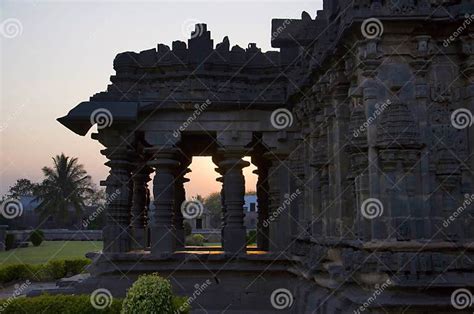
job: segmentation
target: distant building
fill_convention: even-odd
[[[97,206],[85,206],[82,213],[79,218],[74,208],[70,208],[69,212],[69,216],[66,222],[59,223],[54,216],[50,216],[44,220],[41,219],[37,209],[41,202],[36,200],[36,197],[32,196],[20,196],[19,199],[22,205],[23,211],[21,215],[12,219],[6,220],[5,222],[9,227],[10,230],[34,229],[36,228],[47,229],[65,228],[82,229],[82,220],[88,216],[97,209]]]
[[[204,207],[203,212],[201,216],[195,219],[185,219],[191,226],[194,231],[201,230],[218,229],[222,226],[218,225],[215,225],[215,221],[221,222],[220,213],[216,220],[212,212],[210,212],[208,208]],[[257,199],[256,195],[246,195],[244,199],[245,202],[243,207],[245,215],[244,220],[244,226],[248,229],[256,229],[257,224],[258,210],[258,206]]]
[[[253,194],[251,195],[245,195],[244,200],[245,201],[244,208],[245,215],[244,220],[244,226],[248,229],[256,229],[257,225],[258,213],[258,207],[257,196]]]

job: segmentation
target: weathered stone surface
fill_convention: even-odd
[[[252,276],[273,278],[262,289],[264,295],[272,289],[290,287],[296,302],[288,311],[293,313],[400,312],[452,311],[451,293],[458,288],[473,289],[474,196],[473,120],[474,106],[473,2],[468,0],[436,1],[325,0],[315,19],[304,12],[301,19],[277,19],[272,21],[272,45],[281,51],[264,53],[253,43],[245,49],[231,45],[227,36],[216,47],[205,24],[198,24],[187,44],[177,41],[170,47],[161,44],[155,49],[120,53],[114,61],[115,73],[107,90],[80,104],[59,121],[78,134],[84,135],[93,123],[89,117],[95,109],[104,108],[110,111],[114,122],[94,136],[106,147],[104,153],[110,161],[111,175],[105,183],[109,189],[119,188],[122,196],[108,206],[109,224],[104,231],[105,253],[95,259],[89,286],[76,285],[82,291],[109,284],[114,272],[131,271],[138,273],[157,270],[166,273],[180,261],[185,261],[185,266],[175,271],[188,294],[192,281],[202,280],[202,265],[211,269],[220,263],[230,262],[225,271],[226,284],[202,297],[207,310],[225,310],[224,304],[238,304],[237,309],[243,311],[269,310],[254,299],[254,292],[242,288],[241,284]],[[183,173],[194,156],[212,156],[222,183],[222,251],[207,255],[183,251],[181,230],[182,219],[176,205],[183,200]],[[130,213],[143,214],[143,189],[134,187],[140,210],[129,202],[130,187],[120,184],[134,177],[130,165],[138,160],[156,168],[154,208],[149,211],[147,226],[151,234],[150,248],[130,254]],[[243,156],[251,156],[259,177],[257,193],[262,209],[259,213],[257,243],[262,252],[255,254],[245,248],[245,231],[243,227]],[[272,266],[276,260],[283,269],[268,274],[263,269]],[[116,289],[121,293],[134,279],[128,279]],[[285,112],[285,119],[275,119],[275,112]],[[381,295],[372,295],[388,282]],[[464,120],[455,119],[459,111],[464,112]],[[219,300],[218,304],[207,304],[210,299]]]

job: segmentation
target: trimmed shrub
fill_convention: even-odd
[[[203,246],[204,244],[205,238],[203,235],[199,234],[195,234],[186,238],[186,244],[192,246]]]
[[[90,301],[90,296],[86,295],[75,296],[73,295],[49,295],[45,294],[37,297],[21,298],[8,299],[0,301],[0,312],[8,314],[11,313],[59,313],[68,314],[83,313],[87,314],[98,313],[116,314],[120,313],[122,303],[122,299],[113,299],[111,306],[101,310],[94,308]]]
[[[141,275],[129,289],[124,300],[121,313],[126,314],[157,313],[170,314],[175,312],[175,306],[173,303],[173,295],[170,282],[154,273],[150,275]]]
[[[253,244],[256,243],[257,233],[257,231],[255,230],[251,230],[247,233],[246,237],[247,245]]]
[[[0,282],[5,283],[17,280],[26,279],[36,280],[36,275],[38,268],[34,265],[18,264],[10,265],[4,266],[0,268]]]
[[[173,299],[174,314],[178,314],[178,313],[182,314],[186,314],[189,313],[191,308],[188,301],[190,299],[187,297],[183,297],[175,296]]]
[[[35,265],[29,264],[17,264],[0,267],[0,283],[5,283],[18,280],[24,280],[28,279],[32,281],[46,281],[59,279],[68,276],[72,276],[83,272],[85,267],[90,264],[90,260],[84,259],[79,259],[75,260],[54,260],[44,264]]]
[[[64,260],[53,260],[51,261],[50,261],[45,264],[43,264],[38,273],[40,282],[41,281],[45,281],[51,279],[58,279],[62,278],[66,276],[66,271],[65,264]]]
[[[5,237],[5,248],[6,250],[10,250],[14,248],[15,246],[15,235],[10,233],[7,233]]]
[[[103,309],[95,309],[91,303],[89,295],[52,295],[44,294],[36,297],[5,299],[0,301],[0,313],[12,314],[23,313],[54,313],[75,314],[80,313],[91,314],[95,313],[116,314],[122,313],[121,312],[123,300],[118,298],[114,298],[110,306]],[[172,299],[173,309],[174,309],[173,314],[179,313],[184,314],[189,313],[189,307],[186,302],[188,298],[182,297],[175,297]],[[166,313],[164,312],[152,311],[150,312],[142,312],[145,313]]]
[[[65,264],[66,276],[71,276],[82,273],[84,272],[86,268],[91,262],[91,260],[83,258],[83,259],[64,260]]]
[[[37,229],[32,231],[29,237],[29,239],[35,247],[39,246],[43,241],[44,239],[44,235],[43,231]]]

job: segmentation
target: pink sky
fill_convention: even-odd
[[[106,160],[99,152],[102,146],[90,138],[90,133],[82,138],[56,122],[56,118],[63,116],[73,107],[98,92],[106,89],[110,75],[114,74],[112,63],[116,54],[125,51],[139,51],[153,48],[159,43],[170,45],[173,40],[185,40],[189,37],[187,24],[191,22],[206,22],[215,43],[220,42],[224,36],[229,36],[231,44],[246,47],[249,42],[254,42],[265,51],[270,50],[271,18],[300,18],[302,10],[306,10],[314,18],[317,10],[321,9],[321,1],[222,1],[216,2],[184,1],[67,1],[17,1],[1,0],[0,5],[0,23],[13,18],[20,22],[21,32],[13,38],[7,38],[0,33],[0,196],[19,178],[28,178],[34,181],[42,180],[41,167],[51,164],[51,157],[62,152],[70,156],[78,157],[96,183],[106,178],[108,170],[103,164]],[[217,174],[209,158],[197,158],[191,166],[193,172],[187,176],[192,180],[187,185],[188,196],[199,194],[204,195],[220,190],[220,184],[215,181]],[[249,166],[245,171],[248,190],[255,190],[256,175],[250,174],[254,168]]]

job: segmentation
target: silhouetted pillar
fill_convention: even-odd
[[[109,160],[106,164],[110,169],[109,175],[106,180],[101,182],[101,185],[106,186],[107,201],[106,210],[106,225],[103,230],[103,252],[127,252],[131,250],[130,231],[130,214],[132,197],[131,184],[131,170],[134,166],[130,161],[130,152],[126,146],[114,146],[101,151]]]
[[[155,167],[156,173],[153,184],[154,202],[154,209],[149,212],[149,221],[151,237],[151,253],[154,255],[174,252],[175,248],[175,229],[173,225],[173,214],[175,198],[175,181],[176,169],[180,164],[175,158],[175,151],[171,149],[165,149],[159,148],[154,154],[154,159],[148,163],[150,166]]]
[[[225,197],[225,196],[223,172],[224,171],[220,168],[215,168],[216,172],[218,172],[221,176],[216,179],[217,182],[222,182],[220,194],[221,196],[221,244],[223,248],[224,246],[224,239],[225,241],[224,233],[226,221]]]
[[[153,170],[144,164],[140,164],[135,171],[133,178],[133,197],[131,214],[132,218],[131,220],[132,236],[132,248],[137,249],[143,249],[148,246],[147,233],[147,211],[148,207],[147,184],[150,180],[150,174]]]
[[[270,163],[268,170],[269,205],[269,218],[268,222],[270,239],[269,248],[270,251],[286,251],[291,240],[290,226],[289,221],[289,206],[283,206],[285,192],[289,194],[289,189],[288,166],[283,163],[287,156],[278,152],[270,152],[263,155]]]
[[[184,218],[181,209],[182,204],[186,199],[186,194],[184,186],[184,183],[189,182],[189,179],[185,178],[185,174],[191,172],[191,170],[187,168],[183,170],[181,166],[180,172],[178,170],[177,178],[175,182],[175,199],[174,210],[173,223],[176,233],[176,249],[183,249],[185,246],[185,239],[186,237],[184,229]]]
[[[224,239],[223,244],[224,251],[231,253],[245,252],[246,248],[246,230],[243,223],[244,214],[243,210],[245,190],[245,180],[242,171],[243,168],[248,166],[251,164],[243,160],[242,159],[243,154],[225,152],[222,160],[219,164],[219,167],[223,170],[225,213],[225,224],[223,234]]]
[[[213,161],[218,167],[214,170],[221,175],[216,180],[216,181],[221,183],[221,189],[220,193],[221,197],[221,246],[224,247],[224,242],[225,240],[224,233],[226,222],[226,218],[225,197],[224,180],[223,176],[225,172],[223,168],[219,167],[219,165],[222,160],[221,156],[213,156]]]
[[[256,189],[258,209],[257,232],[257,245],[258,249],[263,250],[269,250],[269,223],[268,217],[269,195],[268,174],[268,165],[260,160],[254,163],[259,168],[253,172],[258,175],[257,185]]]

